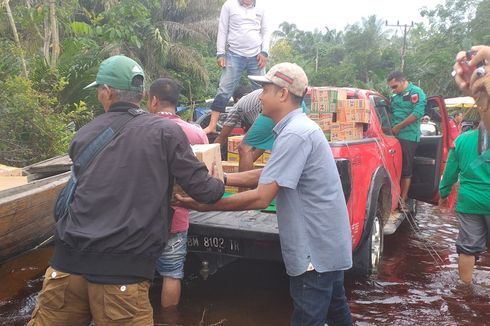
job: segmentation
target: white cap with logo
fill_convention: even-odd
[[[305,72],[301,67],[293,63],[285,62],[276,65],[271,68],[264,76],[248,76],[248,78],[254,81],[262,84],[265,83],[271,83],[276,85],[282,88],[286,88],[291,93],[299,97],[303,97],[307,89],[308,83],[308,79]]]

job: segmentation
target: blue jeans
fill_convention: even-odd
[[[187,252],[187,231],[182,231],[171,235],[162,253],[158,259],[156,263],[156,269],[159,274],[163,277],[170,277],[176,279],[183,279],[184,275],[184,264]]]
[[[264,75],[265,69],[259,69],[256,56],[250,57],[244,57],[229,51],[226,53],[226,65],[222,73],[217,94],[211,106],[212,111],[224,112],[227,105],[235,89],[238,85],[243,72],[246,71],[248,75]],[[261,85],[254,82],[252,82],[252,88],[255,89],[261,88]]]
[[[343,326],[352,325],[352,319],[344,289],[344,271],[338,271],[320,273],[316,271],[309,271],[298,276],[290,277],[290,293],[293,300],[294,309],[291,321],[291,326],[324,326],[327,322],[329,326]]]

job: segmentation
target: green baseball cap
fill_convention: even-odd
[[[98,86],[99,85],[107,85],[116,89],[140,92],[144,91],[144,85],[132,86],[133,77],[140,76],[144,79],[144,71],[138,63],[132,59],[123,55],[115,55],[103,61],[100,66],[96,78],[97,80],[83,88],[85,89]]]

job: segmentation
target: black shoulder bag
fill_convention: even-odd
[[[69,214],[69,210],[77,185],[77,177],[81,175],[92,162],[95,157],[101,152],[104,147],[112,141],[129,121],[136,117],[146,113],[146,112],[141,109],[130,108],[127,113],[114,121],[105,129],[100,133],[87,145],[85,147],[79,156],[74,162],[71,168],[71,174],[67,184],[60,192],[57,198],[54,209],[54,216],[56,222]]]

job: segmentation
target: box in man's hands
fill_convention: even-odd
[[[219,144],[200,144],[198,145],[193,145],[191,146],[194,153],[198,159],[205,164],[210,174],[212,174],[214,168],[214,176],[223,181],[223,169],[221,159],[221,153]],[[175,184],[173,189],[172,200],[176,199],[175,198],[175,194],[186,196],[185,192],[182,189],[179,184]]]

